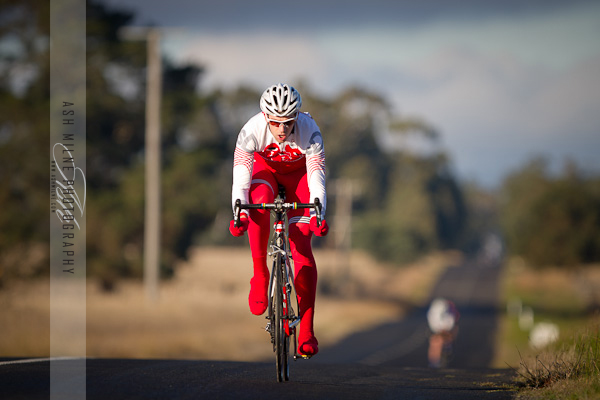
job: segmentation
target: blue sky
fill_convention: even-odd
[[[351,84],[374,90],[389,100],[398,114],[423,118],[440,131],[443,146],[450,154],[454,169],[462,179],[474,180],[488,186],[497,185],[505,174],[521,165],[532,155],[546,155],[558,169],[568,157],[589,170],[600,171],[600,2],[596,1],[456,1],[426,0],[420,2],[371,0],[285,2],[230,0],[215,2],[184,0],[159,1],[125,0],[107,0],[108,4],[135,10],[135,25],[155,24],[166,28],[162,51],[177,62],[197,62],[207,68],[201,87],[232,87],[244,82],[261,90],[270,83],[304,81],[314,90],[324,95],[331,95]]]

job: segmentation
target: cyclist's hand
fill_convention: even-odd
[[[232,235],[238,237],[243,236],[244,232],[248,229],[249,221],[248,217],[244,214],[243,213],[240,217],[240,226],[238,227],[235,226],[235,220],[231,220],[229,230]]]
[[[317,226],[317,218],[313,216],[310,220],[310,230],[315,233],[315,235],[322,237],[327,235],[329,230],[328,224],[327,224],[326,220],[323,219],[320,226]]]

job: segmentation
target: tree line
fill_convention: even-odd
[[[395,136],[418,135],[433,142],[439,135],[423,121],[395,116],[389,104],[378,94],[356,87],[350,87],[329,98],[320,97],[304,82],[296,82],[295,86],[303,96],[303,110],[310,112],[318,123],[324,136],[330,197],[328,218],[335,227],[336,195],[333,182],[344,180],[352,180],[361,190],[353,199],[353,243],[382,259],[400,263],[411,260],[432,250],[459,246],[464,239],[467,211],[460,186],[450,171],[448,159],[441,149],[426,155],[419,155],[407,150],[383,151],[378,137],[380,120],[386,121]],[[88,19],[88,148],[88,178],[91,183],[87,228],[99,234],[88,245],[88,265],[90,272],[111,279],[121,276],[138,276],[142,267],[144,183],[143,122],[145,49],[142,44],[122,41],[115,32],[128,23],[131,15],[105,7],[99,3],[90,3]],[[231,213],[230,199],[233,149],[240,129],[247,119],[259,111],[258,102],[262,89],[242,86],[231,90],[198,91],[198,81],[205,71],[198,65],[175,66],[165,58],[161,133],[163,158],[162,187],[162,262],[164,275],[170,274],[175,261],[184,257],[191,245],[241,245],[243,241],[230,237],[227,228]],[[126,79],[139,89],[124,94],[119,79]],[[332,237],[321,245],[332,246]]]
[[[358,189],[353,198],[353,247],[367,250],[380,259],[401,264],[438,249],[477,250],[482,233],[494,228],[500,221],[511,249],[521,253],[530,247],[543,249],[545,245],[537,234],[544,221],[543,212],[552,212],[553,199],[570,202],[572,186],[556,186],[552,193],[538,198],[527,192],[528,204],[520,200],[530,169],[511,175],[502,187],[500,200],[476,187],[463,185],[452,173],[449,157],[437,143],[441,134],[423,120],[395,115],[385,97],[359,87],[349,87],[330,97],[319,96],[305,82],[292,82],[303,96],[303,110],[310,112],[321,128],[325,143],[329,200],[328,219],[334,228],[338,195],[334,182],[351,181]],[[92,0],[87,1],[87,115],[86,130],[87,152],[86,169],[88,200],[86,215],[88,235],[87,254],[88,275],[100,278],[109,284],[119,278],[141,276],[144,214],[144,111],[146,43],[124,40],[119,32],[133,20],[133,14]],[[169,277],[177,260],[186,258],[189,248],[196,245],[241,245],[243,241],[230,237],[227,228],[231,213],[230,198],[233,150],[239,129],[257,111],[261,88],[242,86],[229,90],[198,91],[205,70],[199,65],[175,65],[168,59],[163,59],[162,142],[162,274]],[[48,214],[48,191],[47,187],[49,74],[48,67],[48,2],[32,1],[1,5],[4,16],[0,39],[17,43],[18,52],[0,45],[0,68],[6,71],[33,70],[18,88],[13,74],[0,74],[0,175],[6,179],[0,187],[0,238],[0,277],[42,275],[47,272]],[[417,152],[406,146],[393,146],[393,150],[382,145],[382,130],[396,143],[415,136],[431,144],[431,152]],[[598,260],[598,243],[582,240],[578,257],[585,261]],[[580,188],[580,192],[596,198],[585,204],[572,204],[574,215],[597,204],[598,184],[594,190]],[[315,245],[334,246],[331,236]],[[523,216],[539,218],[522,227]],[[574,262],[577,257],[564,255],[565,262]],[[593,233],[592,222],[585,232]],[[558,240],[547,233],[548,240]]]
[[[581,264],[597,263],[600,259],[600,176],[585,171],[572,161],[566,162],[561,173],[552,173],[548,160],[541,156],[528,162],[523,166],[507,176],[503,183],[499,196],[500,220],[511,253],[522,256],[527,262],[536,267],[554,266],[575,267]]]

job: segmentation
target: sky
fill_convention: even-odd
[[[162,52],[176,63],[197,63],[207,68],[200,85],[202,89],[234,87],[242,83],[260,90],[273,83],[302,81],[318,94],[330,96],[353,84],[376,92],[388,100],[397,115],[422,118],[441,134],[441,146],[449,153],[454,171],[462,179],[493,188],[509,173],[520,167],[533,156],[546,156],[557,172],[567,160],[573,160],[586,170],[600,173],[600,59],[600,2],[592,0],[464,1],[423,0],[418,2],[381,0],[361,1],[308,0],[301,2],[226,0],[215,2],[187,0],[105,0],[105,4],[132,10],[136,16],[133,25],[156,25],[164,28]]]

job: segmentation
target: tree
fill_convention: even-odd
[[[355,245],[368,250],[379,258],[402,263],[434,249],[454,247],[460,245],[467,216],[466,207],[460,187],[450,172],[446,155],[436,145],[432,145],[433,151],[426,154],[415,153],[409,148],[383,149],[380,137],[382,130],[393,130],[398,137],[413,135],[422,137],[424,141],[435,142],[440,134],[421,119],[400,117],[393,114],[389,105],[381,96],[352,86],[330,100],[313,97],[307,88],[303,88],[303,103],[319,123],[324,136],[327,157],[328,179],[351,179],[362,187],[361,196],[355,199]]]
[[[456,246],[466,216],[460,187],[449,171],[447,157],[439,150],[427,155],[411,153],[407,148],[384,152],[380,138],[381,129],[415,134],[433,142],[439,134],[420,119],[399,118],[391,113],[389,104],[378,94],[356,87],[350,87],[329,98],[317,96],[309,87],[300,82],[304,110],[312,113],[323,132],[327,157],[328,180],[351,179],[360,184],[363,193],[355,199],[354,208],[358,230],[356,244],[386,259],[403,261],[433,249]],[[87,0],[87,169],[86,173],[88,200],[86,212],[88,236],[87,251],[88,276],[101,278],[109,288],[116,278],[142,276],[142,258],[144,201],[144,134],[146,46],[143,41],[125,41],[119,33],[134,19],[132,13]],[[197,65],[175,65],[167,58],[163,59],[162,144],[162,228],[162,276],[172,274],[177,259],[185,258],[189,247],[196,244],[243,244],[227,235],[227,224],[231,216],[230,194],[233,151],[238,132],[247,119],[259,111],[258,102],[261,91],[246,86],[206,93],[197,90],[205,68]],[[1,267],[6,275],[24,269],[9,265],[12,254],[40,254],[29,250],[48,243],[47,204],[47,183],[48,71],[48,2],[31,1],[1,6],[5,16],[0,22],[0,43],[13,43],[9,46],[0,46],[0,69],[9,73],[0,75],[0,95],[3,117],[0,121],[0,172],[7,180],[0,190],[0,203],[5,211],[0,218],[3,229],[0,238]],[[45,265],[43,256],[33,264],[39,272]],[[329,217],[336,215],[334,201],[329,203]],[[21,169],[13,168],[22,158],[29,161]],[[16,80],[17,71],[31,71]]]
[[[522,256],[533,265],[541,267],[549,265],[572,266],[600,261],[600,195],[598,191],[599,179],[594,177],[587,177],[572,163],[567,164],[562,176],[553,176],[549,173],[546,161],[538,158],[532,161],[519,170],[508,176],[503,184],[502,197],[501,219],[511,252]]]
[[[49,172],[48,155],[49,97],[49,58],[48,47],[49,25],[49,2],[31,1],[3,2],[0,6],[0,103],[0,176],[4,177],[0,188],[0,233],[0,280],[16,276],[38,275],[47,270],[49,233],[48,214],[48,184]]]
[[[97,233],[88,244],[88,275],[101,277],[109,288],[113,280],[121,276],[142,276],[143,219],[144,211],[144,108],[146,49],[143,42],[124,41],[118,33],[133,19],[131,14],[90,1],[88,5],[88,130],[88,178],[90,182],[90,200],[88,210],[88,229]],[[226,157],[227,140],[217,114],[216,97],[199,95],[196,89],[204,68],[194,65],[176,66],[164,58],[161,119],[162,175],[162,252],[161,268],[164,276],[172,275],[175,260],[186,257],[186,252],[198,230],[207,229],[217,213],[216,200],[222,198],[220,191],[223,185],[215,181],[221,178],[223,161]],[[210,196],[211,191],[219,194]]]

